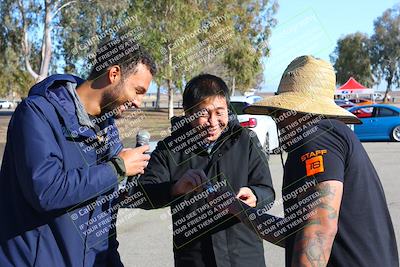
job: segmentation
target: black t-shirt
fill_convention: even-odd
[[[292,146],[285,165],[283,187],[282,191],[284,198],[285,219],[295,213],[294,207],[303,206],[310,203],[303,203],[299,204],[299,200],[293,192],[297,193],[301,192],[300,188],[306,189],[316,183],[331,180],[343,181],[343,193],[338,222],[338,231],[335,238],[328,266],[382,266],[386,267],[399,266],[397,247],[393,228],[383,189],[376,171],[365,150],[350,128],[340,121],[324,119],[309,129],[305,137]],[[286,246],[286,266],[291,266],[296,234],[300,226],[291,229],[292,234],[288,236],[285,242]],[[308,198],[311,204],[313,199]]]

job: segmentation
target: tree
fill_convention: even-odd
[[[0,57],[0,97],[8,97],[13,99],[17,96],[23,96],[27,95],[29,88],[33,85],[35,81],[27,71],[21,70],[18,66],[18,57],[13,49],[8,48],[0,53],[4,55],[4,57]]]
[[[261,59],[268,56],[269,51],[268,42],[271,32],[271,28],[275,26],[276,22],[274,16],[278,8],[277,1],[261,0],[263,1],[251,0],[243,1],[221,0],[219,1],[201,1],[201,8],[205,11],[203,15],[205,19],[211,20],[217,18],[224,18],[218,21],[218,27],[213,27],[207,32],[208,36],[218,36],[218,38],[211,38],[210,47],[215,51],[222,50],[219,56],[211,58],[218,64],[222,63],[224,68],[228,73],[226,80],[230,85],[233,94],[236,89],[239,91],[244,92],[251,88],[256,88],[260,86],[262,69]],[[198,67],[200,72],[211,63],[208,61]],[[217,34],[223,29],[226,31],[221,35]],[[199,36],[204,39],[204,34]]]
[[[121,33],[129,31],[136,32],[137,23],[131,23],[137,21],[137,16],[128,16],[126,8],[129,4],[128,0],[111,1],[81,0],[75,2],[73,6],[62,10],[60,15],[57,36],[59,36],[59,41],[57,44],[57,52],[58,61],[63,60],[65,63],[64,68],[64,72],[75,73],[85,78],[89,73],[93,64],[96,52],[101,44]],[[132,26],[132,28],[128,30],[128,26]]]
[[[15,1],[6,0],[1,2],[0,7],[2,12],[1,23],[7,24],[6,33],[2,36],[7,39],[4,41],[13,47],[17,55],[21,56],[21,65],[32,77],[36,82],[40,81],[47,77],[49,73],[50,66],[53,50],[53,43],[55,39],[53,35],[53,28],[57,23],[60,11],[77,1],[54,1],[46,0],[42,1],[34,0],[25,1],[21,0]]]
[[[225,81],[229,81],[230,79],[230,74],[229,70],[226,66],[223,61],[224,59],[223,57],[219,57],[202,68],[201,72],[204,73],[208,73],[214,75],[215,75],[221,78]]]
[[[334,52],[330,56],[332,64],[333,62],[336,73],[337,83],[338,85],[344,84],[351,77],[353,77],[361,83],[368,87],[373,86],[373,78],[371,68],[371,63],[369,55],[369,40],[367,35],[358,32],[356,33],[347,35],[337,41],[337,45]]]
[[[236,89],[239,91],[244,92],[251,88],[258,88],[263,79],[259,79],[263,69],[262,70],[261,58],[268,57],[269,53],[268,41],[271,34],[271,30],[276,24],[276,20],[274,17],[279,7],[277,1],[261,0],[263,1],[230,1],[226,0],[221,4],[226,8],[218,10],[230,14],[227,24],[231,26],[234,31],[234,36],[231,41],[234,44],[226,52],[224,56],[224,62],[229,71],[232,78],[232,87],[233,94]]]
[[[1,29],[2,44],[12,48],[18,58],[17,62],[19,70],[28,72],[33,79],[37,82],[42,80],[48,76],[50,72],[56,72],[60,65],[64,64],[65,71],[85,75],[88,71],[87,62],[91,59],[87,57],[95,52],[98,44],[101,40],[100,35],[109,36],[114,33],[113,28],[126,11],[124,8],[129,1],[97,1],[83,0],[79,1],[69,0],[21,0],[15,1],[5,0],[0,3],[0,24],[5,25]]]
[[[16,47],[12,45],[18,40],[18,36],[15,32],[11,31],[13,22],[9,15],[12,7],[10,3],[4,2],[0,4],[0,77],[0,97],[9,97],[13,98],[17,96],[22,96],[26,95],[29,88],[34,84],[34,80],[26,70],[20,68],[21,62],[21,57],[18,56],[18,52],[16,52]]]
[[[167,84],[169,105],[169,117],[173,117],[173,93],[178,90],[182,90],[184,82],[195,75],[210,69],[223,70],[227,81],[235,80],[240,90],[245,91],[251,86],[255,86],[259,79],[254,78],[263,70],[260,63],[261,57],[267,55],[267,40],[270,34],[270,29],[275,22],[272,16],[278,7],[276,3],[271,4],[267,1],[249,0],[245,1],[219,0],[221,1],[193,0],[189,1],[137,1],[131,5],[129,13],[138,15],[141,24],[146,30],[146,36],[141,40],[155,58],[159,69],[159,74],[165,82],[158,81],[157,84]]]
[[[139,40],[149,51],[157,62],[159,78],[156,79],[158,85],[166,84],[168,92],[168,115],[170,119],[173,115],[173,95],[183,77],[183,70],[180,66],[180,60],[177,56],[183,53],[190,48],[191,43],[186,40],[197,40],[190,35],[199,27],[202,12],[198,8],[197,1],[193,0],[189,1],[174,1],[170,0],[162,1],[148,1],[144,0],[131,3],[128,14],[134,14],[138,17],[140,24],[146,31],[145,35]]]
[[[378,80],[384,79],[387,84],[384,100],[388,101],[388,94],[391,90],[393,83],[400,87],[400,38],[399,40],[400,32],[400,4],[394,7],[385,11],[382,16],[376,19],[374,23],[374,33],[371,38],[371,55],[373,71]]]
[[[277,7],[277,3],[266,0],[248,0],[244,1],[222,0],[217,1],[201,0],[175,1],[170,0],[162,1],[139,0],[135,1],[123,0],[119,1],[73,0],[21,0],[15,1],[5,0],[0,3],[0,46],[5,47],[13,47],[19,71],[28,73],[37,81],[45,78],[49,73],[58,71],[60,67],[64,67],[64,71],[84,76],[90,71],[97,46],[106,38],[111,38],[124,30],[139,29],[135,33],[140,43],[148,48],[158,64],[159,75],[154,79],[159,86],[167,85],[169,100],[169,116],[173,116],[173,93],[181,90],[186,80],[213,64],[218,65],[229,72],[225,80],[232,80],[233,88],[237,85],[238,89],[244,91],[260,82],[259,75],[262,71],[261,58],[268,55],[267,41],[270,34],[270,29],[275,23],[273,16]]]

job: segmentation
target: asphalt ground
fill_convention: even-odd
[[[161,209],[148,211],[142,210],[132,210],[124,209],[120,211],[119,218],[123,218],[129,216],[130,219],[120,224],[118,230],[118,239],[120,243],[120,253],[125,266],[150,267],[173,266],[172,239],[172,233],[168,226],[171,224],[170,218],[164,218],[166,213],[166,209]],[[363,144],[375,167],[381,179],[394,226],[397,239],[397,245],[400,249],[400,196],[399,192],[400,186],[400,143],[382,142],[363,143]],[[267,266],[284,266],[284,249],[264,241],[264,249]],[[274,185],[277,195],[278,200],[281,196],[282,178],[283,174],[280,159],[278,155],[272,155],[269,164]],[[280,213],[283,211],[279,208],[273,208],[274,213]]]

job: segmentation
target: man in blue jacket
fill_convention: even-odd
[[[150,157],[144,154],[148,146],[134,149],[130,148],[123,149],[114,121],[127,108],[138,108],[155,72],[155,65],[150,56],[131,38],[119,38],[104,44],[97,53],[91,73],[86,81],[71,75],[53,75],[32,87],[27,98],[18,106],[11,119],[8,130],[7,139],[0,175],[0,213],[2,217],[0,224],[0,267],[47,266],[56,267],[73,266],[123,266],[117,250],[118,246],[115,225],[118,206],[118,184],[127,176],[142,173]]]

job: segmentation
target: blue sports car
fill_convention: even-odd
[[[355,115],[361,120],[363,124],[358,125],[354,125],[354,131],[355,133],[361,141],[385,141],[390,140],[400,142],[400,108],[391,105],[377,104],[369,105],[353,107],[348,110]]]

